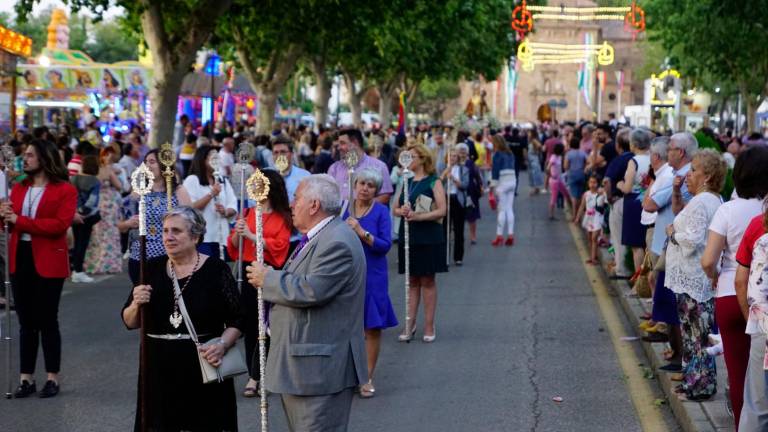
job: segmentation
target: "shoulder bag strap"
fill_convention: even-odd
[[[199,345],[199,342],[197,334],[191,319],[186,308],[182,294],[179,285],[178,280],[172,267],[169,262],[169,267],[171,278],[173,282],[175,296],[178,298],[178,305],[188,331],[193,342],[197,345]]]

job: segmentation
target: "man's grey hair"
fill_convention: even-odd
[[[206,145],[210,145],[210,140],[206,137],[198,137],[196,143],[198,147],[200,147]]]
[[[201,212],[193,207],[187,206],[178,206],[165,213],[163,217],[163,223],[168,218],[176,216],[180,217],[186,221],[188,225],[189,232],[192,237],[198,237],[198,243],[202,242],[204,236],[206,232],[206,222]]]
[[[376,189],[376,194],[378,194],[380,190],[383,180],[381,173],[377,170],[372,168],[365,168],[358,171],[355,176],[355,184],[359,181],[371,182],[375,185]]]
[[[684,152],[687,159],[691,160],[695,154],[698,150],[698,143],[694,135],[689,132],[679,132],[672,135],[670,139],[670,145],[674,144],[676,148],[680,149]]]
[[[645,150],[649,149],[651,142],[651,135],[646,131],[642,129],[637,128],[631,131],[630,138],[630,142],[632,147],[633,146],[639,150]]]
[[[468,153],[469,152],[469,148],[467,144],[463,143],[460,143],[455,146],[457,152],[461,152],[463,151]]]
[[[652,140],[650,148],[650,153],[659,157],[663,161],[667,161],[667,154],[668,146],[670,138],[666,136],[660,136]]]
[[[340,212],[341,206],[340,189],[334,178],[326,174],[314,174],[304,178],[301,183],[305,184],[303,192],[307,199],[315,200],[319,201],[322,210],[329,215],[334,215]]]

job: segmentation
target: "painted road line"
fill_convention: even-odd
[[[638,358],[630,342],[619,341],[625,332],[618,310],[605,284],[597,266],[583,264],[602,316],[604,320],[613,346],[623,372],[627,378],[626,384],[643,430],[647,432],[657,432],[669,430],[661,411],[654,403],[656,397],[649,381],[637,364],[646,363],[645,359]],[[568,223],[569,228],[580,257],[582,263],[589,259],[589,255],[582,234],[576,225]]]

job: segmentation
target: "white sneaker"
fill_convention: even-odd
[[[94,279],[89,276],[84,272],[72,272],[71,279],[72,283],[90,283],[94,282]]]
[[[724,344],[720,343],[719,344],[706,348],[705,350],[709,355],[714,357],[719,355],[723,353],[723,345]]]

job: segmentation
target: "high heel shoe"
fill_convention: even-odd
[[[492,246],[496,247],[501,245],[504,241],[503,237],[499,235],[492,241]]]
[[[514,244],[514,237],[511,235],[510,235],[505,242],[505,245],[508,246],[513,246]]]
[[[412,340],[415,334],[416,330],[414,327],[409,334],[400,334],[398,337],[398,341],[401,342],[408,342]]]
[[[435,341],[436,337],[436,328],[433,327],[433,334],[431,335],[427,335],[425,331],[425,333],[422,338],[423,342],[427,343],[431,343]]]

